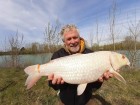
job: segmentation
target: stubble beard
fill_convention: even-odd
[[[79,44],[77,45],[72,45],[69,47],[69,51],[72,53],[78,53],[80,49],[80,45]]]

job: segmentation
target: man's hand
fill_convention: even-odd
[[[104,73],[98,80],[99,82],[103,82],[104,80],[108,80],[108,79],[113,77],[113,74],[108,71]]]
[[[63,81],[62,77],[57,77],[59,76],[55,77],[54,74],[50,74],[49,76],[48,74],[48,80],[52,80],[52,84],[64,84],[64,79]]]
[[[48,80],[52,80],[52,84],[64,84],[64,79],[63,81],[62,77],[57,77],[59,76],[55,77],[54,74],[50,74],[49,76],[48,74]],[[108,80],[108,79],[113,77],[113,74],[108,71],[104,73],[98,80],[99,82],[103,82],[104,80]]]

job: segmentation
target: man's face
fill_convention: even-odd
[[[77,53],[80,49],[80,40],[79,33],[75,30],[71,30],[65,33],[64,34],[64,43],[68,49],[71,53]]]

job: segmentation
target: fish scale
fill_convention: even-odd
[[[68,56],[55,59],[45,64],[43,64],[38,67],[38,65],[35,65],[27,67],[24,71],[29,75],[26,81],[26,84],[28,89],[32,87],[38,80],[41,76],[47,76],[53,73],[55,77],[60,76],[62,77],[65,82],[72,84],[79,84],[78,89],[79,90],[81,90],[77,92],[81,94],[85,88],[87,83],[93,82],[98,80],[99,77],[103,75],[103,73],[107,71],[108,70],[112,73],[113,73],[116,78],[121,81],[125,83],[125,81],[123,77],[118,73],[116,71],[125,65],[130,65],[130,63],[126,56],[125,58],[124,55],[115,52],[107,51],[99,51],[97,52],[85,54],[75,54]],[[85,85],[82,85],[83,84]]]

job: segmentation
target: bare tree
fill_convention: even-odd
[[[102,38],[102,34],[103,30],[102,29],[99,35],[99,27],[98,18],[96,21],[96,34],[97,46],[98,44],[97,50],[100,50],[100,43]]]
[[[44,37],[45,41],[45,44],[48,48],[49,51],[47,52],[51,52],[51,53],[58,49],[58,45],[60,44],[60,35],[59,34],[60,24],[57,20],[56,23],[54,26],[49,23],[48,24],[48,25],[45,30],[44,36],[45,38]]]
[[[102,34],[99,35],[99,26],[98,19],[96,19],[96,27],[95,34],[94,36],[93,32],[91,32],[89,37],[90,39],[90,45],[92,48],[92,50],[101,50],[99,49],[101,40]]]
[[[138,39],[138,38],[140,35],[140,20],[137,21],[136,16],[136,10],[135,13],[135,17],[134,21],[130,21],[128,24],[128,29],[130,38],[131,38],[131,43],[129,39],[129,41],[128,44],[129,42],[129,46],[134,46],[130,49],[128,49],[129,54],[131,59],[130,58],[131,62],[131,66],[132,68],[136,68],[136,64],[138,60],[139,62],[140,59],[138,57],[139,55],[137,47]]]
[[[93,44],[94,36],[92,31],[89,35],[90,46],[93,51],[94,49],[93,48]]]
[[[19,52],[23,42],[23,37],[24,39],[23,35],[19,35],[18,32],[19,31],[17,31],[15,36],[11,36],[8,41],[9,43],[9,49],[10,57],[11,61],[10,59],[11,63],[12,68],[13,67],[17,67],[20,66],[20,59]]]
[[[109,18],[110,24],[109,22],[110,35],[113,45],[113,50],[115,51],[116,50],[115,45],[115,39],[116,35],[115,31],[116,27],[115,28],[116,24],[116,11],[117,7],[116,9],[117,5],[116,7],[116,2],[117,1],[113,0],[112,7],[109,12]]]
[[[3,67],[4,67],[9,64],[9,61],[6,54],[3,56],[1,56],[2,58],[2,64],[0,66]],[[7,39],[6,36],[2,43],[3,51],[6,53],[7,51]]]
[[[44,44],[44,49],[45,51],[43,52],[52,53],[57,50],[59,49],[60,40],[61,38],[60,39],[60,34],[59,33],[61,24],[60,24],[58,20],[57,20],[54,25],[53,25],[49,23],[48,24],[46,28],[45,29],[44,38],[44,42],[43,46]],[[43,62],[44,62],[44,58],[46,58],[46,56],[47,55],[43,54],[41,56]],[[48,59],[52,58],[51,57],[49,54],[48,57],[49,55]]]
[[[127,49],[125,50],[130,51],[135,47],[133,47],[134,43],[134,41],[132,37],[133,36],[126,36],[123,43],[123,49]]]
[[[32,50],[33,55],[34,54],[38,53],[39,43],[35,42],[33,43],[32,44],[31,48]]]

